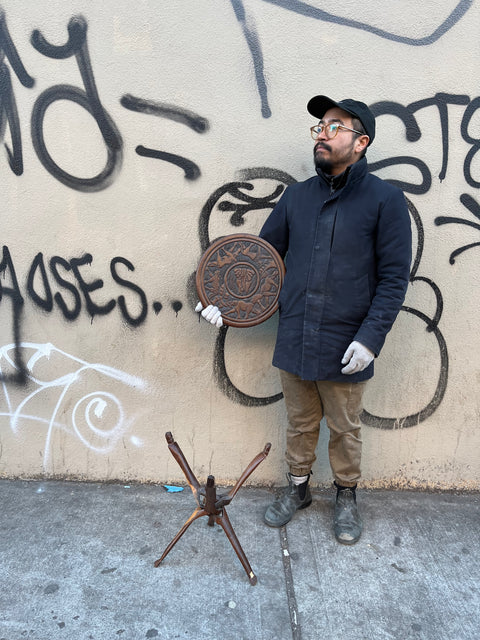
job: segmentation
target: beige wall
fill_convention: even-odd
[[[372,171],[403,186],[411,209],[416,254],[406,303],[382,353],[366,397],[364,476],[366,485],[479,488],[479,364],[480,154],[479,5],[470,1],[393,1],[201,0],[162,2],[151,0],[2,0],[4,68],[0,87],[5,148],[0,166],[2,190],[2,229],[0,363],[2,379],[0,430],[0,476],[50,476],[104,480],[179,482],[185,479],[166,447],[164,432],[172,431],[200,480],[212,472],[220,483],[235,480],[248,462],[270,441],[272,452],[251,478],[251,483],[282,483],[285,414],[276,372],[270,365],[277,318],[253,329],[219,331],[197,320],[192,275],[209,239],[239,231],[256,233],[286,183],[313,175],[312,146],[306,102],[316,93],[363,99],[376,112],[378,135],[368,155]],[[320,485],[330,481],[324,428],[313,480]],[[231,223],[235,212],[244,226]]]

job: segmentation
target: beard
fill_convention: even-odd
[[[331,174],[333,166],[331,161],[322,155],[317,153],[317,148],[320,146],[324,148],[331,153],[331,149],[328,145],[324,144],[319,145],[317,144],[314,149],[314,162],[316,170],[320,170],[327,174]]]
[[[328,175],[332,175],[336,167],[341,166],[345,167],[355,162],[355,159],[353,151],[354,145],[354,141],[352,141],[352,145],[341,151],[337,150],[332,155],[332,148],[327,143],[323,142],[317,143],[314,148],[314,162],[316,170],[320,170]],[[329,152],[327,156],[321,153],[317,153],[318,148],[322,148]]]
[[[315,160],[315,168],[317,171],[320,170],[324,173],[330,175],[332,174],[333,165],[330,161],[322,157],[318,158],[315,157],[314,162]]]

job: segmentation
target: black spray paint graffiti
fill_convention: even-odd
[[[22,85],[29,88],[33,87],[34,81],[28,73],[22,63],[8,31],[4,12],[0,8],[0,136],[3,141],[7,123],[9,124],[12,141],[12,150],[5,144],[10,167],[16,175],[21,175],[23,171],[23,158],[21,130],[17,106],[13,92],[9,68],[5,63],[6,57]]]
[[[123,144],[121,136],[112,119],[106,111],[100,101],[94,78],[86,39],[87,25],[83,17],[71,18],[68,28],[69,39],[65,45],[57,46],[51,45],[37,29],[32,34],[31,41],[34,48],[46,57],[60,60],[75,57],[85,89],[67,85],[56,85],[44,91],[36,100],[32,113],[32,140],[35,150],[45,169],[66,186],[84,191],[97,191],[105,188],[112,183],[121,166],[123,154],[122,150]],[[53,160],[46,147],[43,130],[44,118],[49,106],[59,100],[71,101],[79,105],[89,112],[95,120],[101,133],[107,149],[107,161],[105,167],[98,175],[91,178],[78,178],[65,171]]]
[[[21,316],[24,304],[24,300],[20,292],[17,278],[8,248],[4,246],[0,266],[0,273],[5,277],[7,271],[10,277],[11,286],[5,286],[0,279],[0,303],[4,303],[4,297],[9,296],[12,307],[12,318],[14,350],[13,358],[14,360],[14,373],[10,374],[1,373],[0,380],[4,382],[11,382],[19,384],[24,384],[27,378],[26,373],[26,369],[22,359],[20,345],[20,332]]]
[[[44,91],[37,99],[32,110],[31,125],[32,142],[36,152],[45,169],[67,186],[86,191],[96,191],[106,188],[112,181],[122,162],[122,139],[112,120],[101,104],[96,87],[90,62],[86,38],[87,25],[83,18],[73,18],[68,25],[69,38],[66,44],[61,46],[50,45],[38,30],[33,31],[31,42],[35,49],[45,56],[57,59],[75,57],[84,85],[84,89],[68,85],[56,85]],[[93,178],[81,178],[71,175],[58,166],[49,153],[45,142],[43,128],[45,115],[49,106],[60,99],[77,103],[89,112],[97,123],[107,148],[108,156],[106,165],[102,172]],[[23,174],[23,158],[21,128],[9,70],[5,63],[6,57],[21,84],[28,88],[34,87],[34,80],[27,72],[22,63],[8,31],[3,10],[0,14],[0,47],[1,53],[0,80],[0,132],[3,140],[8,122],[12,141],[12,151],[6,144],[11,169],[17,175]]]
[[[480,97],[470,100],[468,95],[439,93],[433,97],[417,101],[405,106],[399,104],[395,102],[379,102],[370,106],[377,119],[383,115],[392,115],[400,119],[404,126],[407,142],[415,142],[420,139],[422,133],[415,115],[419,110],[434,106],[438,111],[440,120],[442,147],[442,160],[441,169],[438,177],[441,181],[446,178],[448,165],[449,153],[450,124],[448,106],[466,106],[461,122],[460,129],[461,138],[471,146],[465,157],[463,165],[463,174],[466,184],[476,189],[480,188],[480,178],[473,175],[472,170],[478,158],[477,154],[480,150],[480,136],[473,136],[470,131],[472,120],[480,114]],[[432,179],[431,172],[426,162],[417,157],[409,156],[399,156],[378,161],[369,165],[369,170],[373,172],[392,166],[410,165],[419,171],[421,178],[420,183],[413,183],[402,180],[389,180],[408,193],[419,195],[427,193],[431,189]],[[459,224],[480,230],[480,224],[467,219],[454,216],[437,216],[434,223],[438,226],[449,224]],[[460,195],[460,201],[476,218],[480,220],[480,206],[474,198],[466,192]],[[480,246],[480,242],[473,242],[454,250],[450,256],[450,264],[454,263],[457,256],[470,249]]]
[[[447,171],[449,150],[449,117],[448,106],[467,106],[462,119],[461,130],[462,137],[471,147],[466,156],[464,164],[464,176],[467,183],[472,186],[480,186],[480,182],[476,181],[472,176],[471,171],[472,160],[480,147],[480,139],[474,139],[468,133],[468,128],[473,115],[480,107],[480,102],[477,98],[471,102],[469,96],[465,95],[438,93],[434,97],[417,101],[405,106],[395,102],[385,101],[372,104],[370,108],[377,118],[383,115],[393,115],[401,120],[405,128],[406,141],[415,142],[423,136],[414,113],[429,107],[437,107],[440,118],[442,149],[442,166],[438,178],[441,180],[445,179]],[[407,156],[400,156],[387,159],[369,165],[369,170],[373,172],[388,166],[409,164],[419,170],[422,180],[417,184],[394,180],[390,181],[409,193],[420,195],[428,192],[431,186],[432,180],[431,173],[426,163],[418,158]]]
[[[472,164],[480,148],[480,137],[475,137],[470,134],[470,125],[473,118],[480,109],[480,99],[478,96],[468,105],[461,123],[461,133],[464,140],[472,146],[465,158],[464,165],[464,174],[466,182],[472,187],[476,188],[480,188],[480,179],[475,179],[472,175],[471,170]],[[479,224],[466,219],[456,217],[438,216],[435,220],[435,224],[438,226],[451,223],[464,225],[480,230]],[[480,206],[477,201],[466,192],[460,196],[461,203],[478,219],[480,219]],[[461,247],[453,251],[450,257],[450,263],[454,264],[456,257],[462,253],[472,248],[480,246],[480,242],[474,242]]]
[[[246,215],[253,211],[272,209],[282,194],[286,186],[297,181],[291,176],[283,171],[261,167],[240,171],[238,181],[225,184],[212,194],[202,209],[199,220],[199,235],[202,253],[210,246],[209,225],[212,212],[216,205],[220,212],[232,212],[229,222],[230,226],[239,227],[244,224]],[[256,187],[250,182],[257,179],[262,180],[270,180],[277,183],[272,192],[260,197],[255,197],[250,192]],[[227,196],[240,202],[233,202],[229,200],[221,200]]]
[[[121,168],[123,153],[123,142],[117,127],[101,103],[95,81],[87,45],[87,24],[83,17],[71,19],[68,28],[68,39],[65,45],[53,46],[38,31],[34,31],[31,40],[35,49],[44,56],[59,60],[74,57],[83,81],[83,88],[58,84],[43,92],[38,98],[32,111],[32,140],[37,154],[45,168],[57,179],[69,187],[84,191],[97,191],[110,185]],[[83,298],[87,312],[92,316],[109,314],[117,305],[124,320],[131,326],[137,326],[145,320],[148,308],[146,296],[140,287],[118,273],[118,266],[133,272],[133,264],[124,258],[114,258],[110,266],[112,279],[135,295],[140,311],[134,315],[129,311],[125,296],[121,295],[102,304],[94,301],[92,294],[103,287],[102,280],[86,281],[80,269],[91,263],[90,254],[69,260],[56,256],[49,261],[50,274],[55,285],[63,290],[53,293],[47,274],[47,268],[42,255],[38,254],[32,264],[27,284],[27,291],[32,300],[46,312],[52,311],[55,303],[67,321],[78,318]],[[102,172],[92,178],[82,178],[69,174],[56,164],[47,149],[43,129],[45,113],[50,105],[59,100],[70,100],[85,108],[96,121],[107,149],[107,163]],[[230,222],[234,227],[241,224],[249,211],[272,208],[292,177],[273,170],[260,169],[246,172],[241,183],[229,183],[215,192],[203,209],[200,221],[200,237],[203,250],[209,245],[208,222],[212,207],[225,195],[238,199],[240,203],[221,201],[219,210],[233,211]],[[442,128],[443,158],[440,179],[446,176],[448,159],[448,105],[467,105],[461,126],[462,136],[471,146],[464,163],[464,175],[468,184],[477,188],[480,184],[472,175],[472,162],[480,146],[480,140],[469,133],[469,125],[480,104],[478,98],[469,103],[469,96],[438,94],[432,98],[415,102],[406,107],[394,102],[380,102],[371,106],[377,115],[387,114],[399,116],[405,126],[407,140],[413,142],[422,136],[414,114],[419,110],[431,106],[438,108]],[[0,134],[3,139],[8,123],[12,141],[12,150],[5,144],[11,169],[17,176],[23,172],[21,128],[7,60],[21,84],[28,89],[34,87],[34,81],[24,67],[11,39],[3,11],[0,18]],[[362,23],[329,14],[307,4],[294,1],[266,0],[282,8],[314,18],[368,31],[380,37],[419,47],[437,40],[457,22],[471,6],[471,2],[459,2],[448,18],[429,37],[417,40],[389,33]],[[124,108],[145,115],[153,115],[175,121],[198,133],[208,131],[208,122],[198,114],[172,105],[125,95],[120,101]],[[433,282],[415,275],[416,267],[412,272],[412,280],[425,280],[434,290],[437,300],[437,312],[432,320],[417,310],[403,308],[423,320],[436,337],[442,356],[442,371],[434,398],[425,410],[402,420],[402,426],[409,426],[433,412],[443,396],[446,384],[448,362],[446,348],[438,328],[442,305],[440,292]],[[241,24],[254,60],[257,84],[262,98],[262,113],[266,117],[270,116],[260,44],[252,20],[247,17],[242,0],[231,0],[237,19]],[[427,164],[417,157],[400,156],[379,161],[369,168],[373,171],[389,166],[410,164],[420,172],[421,182],[416,184],[403,181],[393,181],[408,193],[423,194],[430,189],[432,177]],[[235,388],[229,380],[224,361],[225,330],[219,334],[215,359],[218,380],[228,395],[239,402],[265,404],[275,401],[278,397],[254,399]],[[9,251],[5,247],[0,270],[11,275],[12,287],[3,287],[2,293],[11,298],[13,311],[15,344],[19,341],[20,316],[24,302],[19,289]],[[186,180],[196,180],[201,174],[197,164],[183,156],[140,145],[135,148],[138,155],[170,162],[183,169]],[[258,198],[247,192],[255,188],[247,181],[258,179],[274,179],[279,182],[269,195]],[[465,193],[460,200],[477,216],[476,202]],[[436,223],[459,222],[458,218],[438,218]],[[36,289],[35,276],[40,277],[43,287],[41,293]],[[389,427],[388,418],[379,418],[378,426]],[[171,304],[176,313],[181,309],[182,303],[176,301]],[[161,303],[155,301],[152,306],[157,314],[162,308]],[[453,257],[464,250],[478,245],[474,243],[454,252]],[[72,273],[73,283],[64,276]],[[476,227],[475,223],[461,222]]]
[[[201,212],[199,220],[199,235],[202,254],[210,244],[209,226],[212,214],[215,209],[230,216],[226,226],[241,227],[245,222],[245,218],[249,213],[272,209],[288,185],[296,182],[294,178],[288,174],[278,170],[263,167],[244,170],[239,173],[239,180],[225,184],[214,192],[207,201]],[[224,394],[234,402],[248,406],[264,406],[279,400],[283,397],[282,393],[267,397],[254,397],[243,392],[232,382],[228,374],[225,357],[225,343],[227,335],[228,327],[224,326],[219,330],[216,341],[214,357],[214,373],[217,384]],[[255,188],[254,180],[271,181],[274,185],[267,195],[255,196],[251,193]]]
[[[448,354],[446,342],[438,326],[443,310],[443,299],[440,289],[431,279],[416,275],[420,264],[424,245],[424,234],[423,225],[419,213],[411,201],[407,198],[408,207],[417,232],[417,249],[410,275],[410,283],[424,282],[433,290],[436,301],[436,309],[432,319],[421,311],[415,308],[403,305],[400,310],[413,315],[426,323],[426,331],[433,334],[437,342],[440,356],[440,367],[439,376],[435,390],[431,399],[420,411],[406,416],[393,418],[372,415],[366,410],[362,411],[361,420],[367,425],[383,429],[389,429],[404,428],[418,425],[434,413],[442,401],[445,393],[448,381]]]
[[[232,5],[237,19],[241,25],[244,36],[251,53],[254,69],[257,88],[261,101],[261,110],[263,118],[269,118],[272,113],[268,102],[267,85],[264,73],[264,60],[261,46],[252,17],[247,17],[242,0],[231,0]]]
[[[459,224],[472,227],[479,231],[480,231],[480,224],[463,218],[443,216],[439,216],[435,218],[435,224],[439,226],[446,224]],[[480,206],[469,194],[462,194],[459,199],[465,207],[478,219],[480,220]],[[456,258],[462,253],[474,247],[480,246],[480,242],[474,242],[461,247],[452,252],[449,260],[450,264],[454,264]]]
[[[419,38],[393,33],[362,21],[337,15],[324,10],[304,0],[262,0],[267,3],[308,18],[366,32],[382,39],[411,46],[427,46],[437,41],[458,23],[473,5],[473,0],[460,0],[452,9],[451,13],[429,34],[423,37]],[[263,117],[267,118],[271,116],[271,109],[268,102],[267,83],[264,71],[264,59],[261,45],[252,16],[247,15],[244,4],[244,0],[231,0],[232,7],[240,24],[252,57],[258,93],[261,101],[261,110]],[[418,14],[415,14],[415,27],[418,23]]]
[[[147,298],[143,290],[137,285],[121,276],[117,270],[119,264],[124,265],[128,271],[135,271],[132,263],[124,258],[118,257],[113,258],[110,263],[110,271],[113,280],[117,283],[133,292],[136,297],[136,305],[141,309],[135,316],[128,311],[124,295],[120,295],[117,300],[111,299],[103,304],[98,304],[92,297],[92,293],[103,288],[105,282],[101,279],[87,281],[81,268],[87,265],[91,267],[93,259],[91,254],[85,254],[79,258],[73,258],[69,261],[59,256],[52,257],[49,262],[50,273],[56,285],[67,291],[70,297],[68,304],[65,299],[65,292],[53,294],[45,263],[43,253],[38,253],[32,263],[27,276],[27,291],[32,301],[49,314],[53,310],[54,301],[67,321],[74,321],[79,317],[82,307],[82,297],[88,314],[92,319],[98,315],[107,315],[114,309],[117,303],[124,321],[129,325],[133,327],[139,326],[146,319],[148,308]],[[69,272],[73,273],[75,284],[63,277]]]
[[[202,252],[210,245],[209,226],[213,211],[230,216],[226,225],[238,227],[244,224],[246,215],[259,211],[267,211],[272,209],[288,185],[296,182],[293,177],[283,172],[265,168],[258,168],[241,172],[240,181],[228,183],[214,192],[208,200],[201,213],[199,223],[199,234]],[[431,279],[417,275],[422,255],[424,243],[424,233],[421,218],[412,202],[407,199],[408,206],[417,234],[417,250],[411,271],[410,280],[412,284],[419,281],[426,283],[433,291],[436,299],[436,310],[432,318],[416,308],[402,305],[402,311],[414,315],[425,323],[427,332],[432,333],[436,340],[440,355],[440,371],[433,397],[427,401],[424,407],[414,414],[395,418],[374,415],[365,410],[362,415],[362,421],[367,425],[383,429],[404,428],[417,425],[433,414],[440,404],[444,396],[448,379],[448,354],[446,342],[439,328],[443,307],[442,295],[439,288]],[[218,330],[214,355],[214,372],[217,385],[233,402],[253,407],[264,406],[277,402],[284,396],[280,393],[265,397],[252,396],[244,392],[233,383],[228,373],[225,352],[228,327],[224,326]],[[259,182],[271,181],[269,195],[257,197],[252,194]]]
[[[101,102],[96,85],[87,42],[87,21],[80,15],[71,19],[68,25],[68,39],[62,46],[52,45],[39,30],[34,30],[31,37],[32,46],[42,55],[55,60],[75,59],[83,84],[82,88],[66,84],[57,84],[43,91],[34,102],[31,118],[31,135],[33,146],[44,168],[55,178],[68,187],[85,192],[97,192],[111,185],[121,169],[123,158],[123,141],[119,130]],[[124,294],[100,303],[97,297],[104,285],[103,280],[85,277],[85,267],[91,265],[93,259],[90,253],[68,260],[59,256],[52,257],[47,263],[40,252],[32,262],[27,278],[26,290],[29,298],[47,314],[58,308],[67,322],[78,319],[83,306],[92,319],[97,315],[109,315],[117,306],[124,322],[131,327],[137,327],[145,321],[148,311],[148,303],[146,293],[126,275],[134,270],[134,265],[124,257],[113,258],[110,263],[111,279],[129,293],[130,304],[136,311],[132,312]],[[44,121],[48,108],[57,101],[71,101],[85,109],[95,120],[107,150],[107,159],[104,169],[96,176],[85,178],[67,172],[55,162],[48,149],[44,133]],[[21,124],[11,78],[11,69],[23,86],[29,89],[34,87],[35,81],[25,68],[9,32],[4,11],[0,9],[0,139],[4,144],[12,172],[19,177],[24,172]],[[0,300],[11,298],[14,353],[14,374],[1,372],[0,380],[21,383],[26,381],[26,371],[20,351],[22,314],[24,302],[9,249],[4,246],[0,272],[4,278],[10,278],[10,286],[0,283]],[[209,121],[190,110],[173,105],[126,95],[121,98],[121,105],[130,111],[165,118],[179,123],[200,134],[208,131]],[[201,174],[197,164],[182,156],[138,145],[135,152],[140,156],[159,159],[173,164],[183,169],[186,180],[196,180]],[[169,303],[176,315],[183,307],[182,301],[174,300]],[[156,300],[151,304],[155,314],[159,314],[163,307],[162,303]],[[11,148],[5,141],[7,126],[10,132]]]
[[[449,106],[466,106],[461,125],[461,136],[471,147],[464,160],[464,178],[469,185],[477,188],[480,184],[472,174],[472,164],[480,145],[480,140],[469,133],[470,122],[480,107],[480,98],[470,101],[469,96],[439,93],[431,98],[416,101],[406,106],[393,102],[379,102],[370,106],[378,119],[383,115],[392,115],[399,118],[405,128],[405,135],[408,142],[414,142],[420,139],[422,132],[415,115],[419,110],[431,107],[437,109],[440,120],[442,147],[442,162],[438,179],[445,180],[448,168],[450,127],[449,116]],[[208,227],[211,214],[214,207],[220,212],[233,212],[229,221],[231,226],[242,224],[245,214],[255,210],[272,208],[287,185],[295,180],[290,176],[266,169],[256,169],[244,173],[243,178],[246,182],[228,183],[214,192],[203,209],[200,217],[199,234],[202,251],[206,249],[210,242]],[[408,200],[409,210],[417,232],[418,243],[417,252],[411,273],[411,283],[424,282],[433,290],[436,301],[436,310],[432,317],[415,308],[404,306],[402,311],[415,316],[425,323],[427,332],[432,333],[438,346],[440,357],[440,373],[433,396],[420,411],[410,415],[393,418],[373,415],[366,410],[361,419],[368,425],[384,429],[403,428],[413,426],[427,419],[438,407],[444,396],[448,380],[448,354],[446,342],[439,328],[443,307],[443,301],[440,289],[431,279],[417,275],[424,245],[424,233],[421,219],[413,203]],[[262,406],[278,401],[282,394],[261,398],[245,394],[233,384],[228,374],[225,359],[225,343],[228,329],[223,326],[217,337],[214,360],[215,375],[219,386],[233,401],[250,406]],[[378,171],[386,167],[410,165],[419,171],[420,182],[395,179],[388,180],[407,193],[421,196],[431,190],[432,174],[426,161],[414,156],[404,155],[384,159],[368,165],[371,172]],[[258,179],[269,179],[277,183],[268,197],[256,198],[250,193],[255,185],[249,182]],[[480,230],[479,224],[460,218],[441,217],[436,218],[436,225],[451,223],[463,224]],[[479,219],[480,207],[470,195],[463,194],[459,200]],[[453,252],[450,261],[462,252],[480,244],[472,243]]]
[[[461,136],[471,147],[465,158],[463,170],[465,180],[472,188],[480,188],[480,180],[472,175],[472,166],[480,148],[480,136],[471,134],[470,127],[472,120],[480,108],[480,96],[472,100],[466,95],[438,93],[434,97],[416,101],[406,106],[386,101],[376,103],[370,106],[377,117],[386,114],[393,115],[401,119],[405,126],[406,138],[408,142],[415,142],[420,139],[422,133],[415,117],[417,111],[432,106],[437,108],[440,117],[442,148],[442,165],[438,177],[441,181],[446,178],[449,152],[449,106],[467,106],[461,122]],[[293,12],[306,18],[364,31],[382,39],[410,46],[425,46],[436,42],[459,22],[473,5],[473,0],[461,0],[452,6],[450,14],[428,35],[418,38],[390,32],[362,21],[330,13],[308,2],[301,0],[263,0],[282,9]],[[244,0],[231,0],[233,10],[242,30],[251,54],[263,118],[269,118],[272,112],[268,102],[267,83],[264,70],[264,59],[261,44],[252,16],[246,13]],[[373,163],[368,167],[372,172],[388,167],[406,165],[410,165],[419,171],[421,179],[418,184],[397,180],[389,180],[408,193],[420,195],[428,192],[432,182],[432,176],[427,164],[419,158],[408,156],[398,156]],[[435,225],[454,224],[462,224],[480,230],[480,225],[472,221],[456,217],[438,216],[435,220]],[[480,205],[468,194],[461,194],[460,201],[476,218],[480,218]],[[480,242],[472,242],[453,251],[449,263],[453,264],[457,256],[469,249],[480,246]]]
[[[91,274],[93,258],[89,253],[68,260],[60,256],[54,256],[47,260],[41,252],[34,257],[25,276],[25,298],[22,292],[9,248],[4,245],[0,270],[0,304],[7,298],[11,301],[12,315],[12,328],[14,351],[13,374],[1,373],[0,381],[22,383],[26,381],[27,370],[22,360],[20,347],[21,341],[20,331],[25,300],[27,298],[48,314],[58,309],[66,321],[72,322],[78,319],[83,309],[90,318],[109,315],[117,306],[123,323],[134,329],[144,323],[148,315],[149,303],[145,291],[131,279],[136,267],[125,257],[118,256],[111,259],[109,267],[112,280],[120,289],[119,295],[101,300],[105,281]],[[170,307],[177,314],[184,307],[180,300],[171,300]],[[164,308],[161,302],[155,301],[150,304],[157,315]],[[8,286],[2,280],[8,280]]]
[[[245,217],[250,213],[263,210],[272,210],[287,186],[296,182],[294,178],[288,174],[274,169],[264,168],[246,169],[240,173],[238,181],[225,184],[212,194],[203,208],[199,220],[199,234],[202,253],[210,246],[209,226],[212,213],[215,209],[221,212],[226,212],[229,216],[228,225],[239,227],[245,223]],[[214,373],[217,384],[226,396],[234,402],[248,406],[264,406],[279,401],[283,396],[282,392],[266,397],[255,397],[242,392],[232,381],[227,371],[225,355],[225,343],[229,327],[223,326],[218,332],[215,346],[214,361]],[[269,194],[256,197],[251,193],[255,188],[255,180],[270,181],[274,184]]]
[[[208,120],[189,110],[182,110],[175,106],[144,99],[136,98],[130,95],[124,95],[120,102],[126,108],[133,111],[165,118],[182,124],[187,126],[196,133],[205,133],[209,128]],[[185,157],[146,147],[140,145],[135,148],[138,155],[162,160],[176,165],[183,169],[186,179],[191,180],[197,179],[201,174],[200,169],[197,164]]]
[[[81,16],[71,18],[68,26],[68,40],[64,45],[58,46],[50,44],[39,30],[32,31],[31,44],[43,56],[60,61],[74,57],[83,82],[83,88],[65,84],[54,85],[42,92],[35,102],[31,118],[31,135],[33,146],[43,166],[51,175],[69,188],[87,192],[95,192],[105,189],[111,185],[119,173],[123,162],[123,141],[119,130],[101,102],[96,85],[87,42],[87,21]],[[44,121],[48,108],[57,101],[71,101],[85,109],[94,119],[102,136],[107,152],[106,166],[95,176],[87,178],[72,175],[57,164],[48,150],[44,133]],[[17,176],[24,172],[21,126],[9,68],[5,63],[6,58],[23,87],[31,89],[36,83],[25,69],[8,30],[5,13],[0,9],[0,140],[4,140],[7,124],[10,130],[12,149],[5,143],[11,169]],[[130,111],[166,118],[187,126],[197,133],[205,133],[209,127],[208,121],[192,111],[170,104],[124,95],[119,102]],[[174,164],[183,169],[186,180],[195,180],[202,174],[197,164],[182,156],[140,145],[135,149],[138,156],[157,159]]]

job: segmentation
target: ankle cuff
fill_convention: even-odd
[[[297,485],[297,486],[302,484],[308,482],[310,475],[311,474],[305,475],[298,475],[290,474],[293,484]]]
[[[337,489],[337,491],[341,491],[346,489],[350,489],[353,491],[355,491],[357,487],[357,482],[355,485],[351,486],[347,486],[341,485],[335,481],[334,480],[334,484]]]

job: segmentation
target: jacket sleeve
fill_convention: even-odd
[[[288,249],[289,237],[289,229],[287,216],[289,193],[290,188],[288,186],[275,206],[264,224],[259,234],[260,237],[270,243],[278,252],[283,259]]]
[[[396,187],[380,209],[376,232],[376,246],[377,284],[370,308],[354,339],[370,349],[378,356],[383,346],[387,334],[390,330],[403,304],[409,280],[412,250],[411,229],[410,218],[404,194]]]

